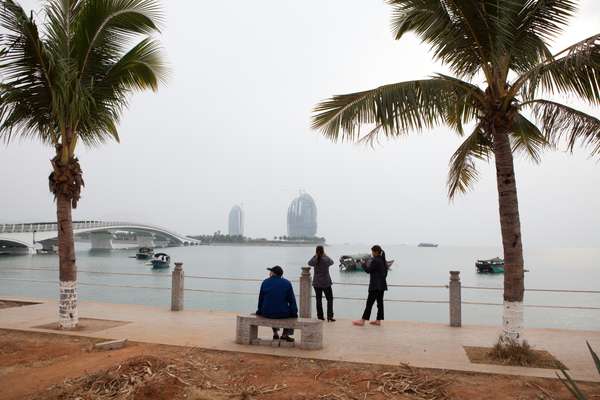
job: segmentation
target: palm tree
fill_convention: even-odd
[[[495,159],[501,231],[505,263],[503,340],[522,340],[522,305],[524,290],[524,267],[522,241],[513,157],[514,153],[522,153],[539,162],[542,149],[565,139],[571,149],[579,141],[594,146],[593,153],[600,153],[600,120],[564,104],[544,99],[544,95],[562,96],[570,95],[592,104],[600,104],[600,35],[595,35],[552,55],[548,43],[561,32],[576,9],[576,0],[386,0],[392,8],[392,29],[397,41],[410,31],[431,47],[435,59],[446,65],[454,76],[437,74],[427,79],[400,82],[361,92],[334,96],[318,104],[313,111],[313,127],[332,140],[372,142],[380,137],[391,138],[444,125],[466,139],[451,157],[448,181],[448,193],[451,200],[458,192],[466,192],[478,178],[475,161]],[[537,125],[525,115],[529,113],[537,121]],[[368,129],[363,136],[361,129],[365,124]],[[471,129],[465,134],[466,124]]]
[[[0,0],[0,25],[3,31],[0,39],[0,137],[9,142],[16,137],[33,138],[56,149],[49,181],[50,191],[54,194],[57,206],[60,292],[59,327],[72,328],[78,324],[76,284],[77,275],[72,224],[72,208],[76,208],[83,184],[82,171],[76,155],[77,145],[95,146],[112,139],[119,141],[117,125],[132,91],[151,89],[157,90],[159,83],[164,77],[165,69],[161,60],[159,43],[150,36],[158,31],[157,26],[161,19],[161,10],[157,0],[48,0],[44,5],[39,22],[34,13],[28,15],[21,6],[12,0]]]

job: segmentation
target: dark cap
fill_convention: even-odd
[[[283,274],[283,269],[279,266],[278,265],[271,268],[267,268],[267,270],[268,270],[279,276],[282,276]]]

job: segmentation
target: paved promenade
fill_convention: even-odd
[[[491,346],[498,338],[500,327],[470,326],[454,328],[441,324],[395,321],[386,321],[382,327],[354,327],[349,320],[342,320],[324,325],[324,346],[323,350],[309,351],[292,348],[273,348],[265,346],[244,346],[235,344],[235,314],[231,313],[201,310],[192,310],[172,312],[166,308],[133,305],[81,302],[80,307],[80,317],[127,322],[104,330],[82,330],[63,334],[113,339],[126,338],[133,341],[200,347],[210,349],[354,362],[388,364],[408,363],[417,367],[555,378],[555,371],[544,369],[472,364],[466,356],[463,346]],[[587,339],[595,349],[600,349],[600,331],[576,331],[549,329],[528,329],[525,334],[528,341],[537,349],[548,351],[565,364],[576,379],[591,381],[600,381],[585,343]],[[33,328],[40,325],[51,324],[57,321],[57,301],[42,300],[41,304],[10,308],[0,310],[0,328],[44,332],[58,332],[54,330]],[[270,328],[260,328],[258,337],[271,338]],[[32,299],[11,299],[16,300],[36,300]]]

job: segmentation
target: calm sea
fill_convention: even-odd
[[[277,264],[283,266],[287,279],[298,280],[300,269],[312,255],[312,247],[276,247],[198,246],[166,249],[174,261],[183,261],[186,275],[185,288],[199,290],[185,292],[185,306],[189,309],[195,308],[245,312],[255,311],[259,282],[249,282],[194,279],[189,275],[213,277],[263,279],[266,275],[265,268]],[[82,245],[77,250],[80,300],[120,303],[132,303],[167,307],[170,303],[170,290],[152,289],[148,287],[170,288],[170,271],[154,271],[145,262],[134,259],[135,250],[114,250],[110,252],[91,252]],[[391,246],[386,248],[387,258],[396,260],[388,276],[388,283],[395,284],[444,285],[448,283],[450,270],[460,270],[463,286],[502,287],[503,275],[484,275],[476,273],[474,263],[477,258],[490,258],[501,255],[500,249],[479,247],[453,247],[421,248],[409,246]],[[541,289],[600,290],[600,249],[554,249],[531,248],[526,251],[526,288]],[[526,307],[526,326],[577,329],[600,330],[600,294],[535,292],[527,291],[524,303],[531,306],[560,306],[589,307],[598,309],[567,309]],[[58,261],[57,256],[26,256],[0,257],[0,296],[22,296],[44,298],[57,298]],[[386,319],[448,323],[448,304],[409,303],[391,300],[446,301],[449,292],[444,288],[391,288],[386,294]],[[348,273],[339,271],[336,263],[331,269],[334,284],[334,296],[366,298],[366,288],[361,286],[346,286],[342,283],[368,283],[368,275],[362,272]],[[496,305],[463,305],[463,324],[497,325],[501,323],[501,307]],[[463,289],[462,298],[466,302],[502,303],[502,291]],[[364,301],[337,299],[335,303],[335,313],[337,317],[358,318],[361,314]],[[331,245],[325,250],[336,262],[341,255],[368,252],[368,246],[344,245]],[[150,276],[90,274],[85,271],[125,273],[146,273]],[[124,287],[90,286],[84,284],[115,285]],[[227,290],[238,294],[213,293]],[[21,280],[52,281],[48,282],[34,282]]]

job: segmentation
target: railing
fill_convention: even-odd
[[[11,224],[0,224],[0,233],[25,233],[37,231],[37,232],[56,231],[58,227],[57,223],[48,222],[46,223],[33,223]],[[91,221],[73,221],[73,229],[83,229],[101,227],[109,227],[123,223],[113,222]]]
[[[98,283],[79,281],[78,285],[87,286],[136,289],[171,290],[171,307],[173,311],[183,310],[185,292],[197,293],[239,295],[246,296],[257,296],[257,292],[244,292],[228,290],[210,289],[184,288],[184,278],[211,281],[248,282],[259,283],[264,279],[221,277],[198,275],[185,275],[181,263],[175,263],[175,267],[171,275],[159,275],[147,273],[91,271],[79,270],[78,274],[125,276],[134,277],[154,277],[171,278],[171,286],[156,286]],[[462,290],[503,291],[501,287],[461,286],[459,271],[450,271],[450,279],[448,285],[402,284],[388,284],[388,288],[417,288],[448,289],[448,300],[405,299],[391,298],[386,298],[385,302],[433,304],[449,304],[449,320],[450,326],[458,327],[462,326],[462,305],[493,306],[502,306],[502,303],[469,301],[463,301],[461,297]],[[309,267],[303,267],[300,278],[291,282],[299,284],[300,289],[297,294],[299,301],[299,316],[309,318],[311,315],[312,281]],[[533,308],[600,311],[600,307],[588,306],[533,304],[525,304],[524,307]],[[525,291],[532,292],[574,293],[583,294],[600,294],[600,291],[588,290],[553,289],[530,288]],[[57,283],[53,280],[10,278],[0,278],[0,281],[12,281],[42,283]],[[0,271],[58,271],[57,268],[4,268]],[[335,296],[337,300],[365,301],[364,297]],[[334,282],[335,285],[368,287],[368,283],[356,283]]]

